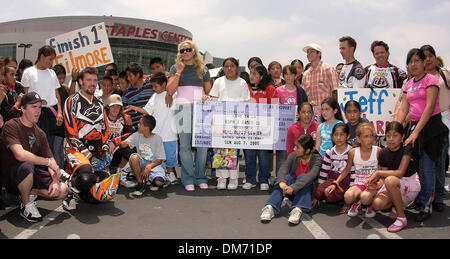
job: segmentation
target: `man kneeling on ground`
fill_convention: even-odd
[[[68,186],[60,181],[60,170],[50,150],[45,133],[36,125],[40,117],[42,105],[48,104],[36,92],[30,92],[22,97],[20,108],[22,112],[21,117],[9,120],[5,125],[2,132],[2,140],[17,162],[16,164],[8,169],[7,192],[14,194],[20,194],[21,199],[20,214],[26,219],[31,222],[37,222],[43,219],[36,206],[36,200],[38,196],[50,199],[62,200],[68,195]]]

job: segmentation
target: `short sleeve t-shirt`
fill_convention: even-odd
[[[206,72],[203,76],[203,78],[198,77],[194,66],[190,65],[186,65],[180,76],[179,82],[177,90],[178,95],[174,102],[177,104],[193,104],[195,100],[200,100],[204,93],[203,87],[205,82],[210,82],[210,74],[207,68],[204,68]],[[169,77],[175,76],[177,69],[177,63],[170,68]]]
[[[416,173],[418,169],[417,167],[417,163],[413,160],[412,155],[412,145],[410,144],[405,147],[401,145],[400,149],[396,151],[392,151],[387,148],[384,148],[380,151],[378,159],[379,166],[388,168],[388,170],[397,170],[399,167],[402,159],[404,155],[408,155],[411,159],[407,169],[402,177],[409,177]]]
[[[53,157],[51,152],[46,138],[46,134],[35,124],[31,127],[24,126],[19,118],[15,118],[6,122],[3,129],[1,137],[3,142],[8,149],[14,144],[18,144],[22,146],[24,150],[28,151],[40,157],[49,158]]]
[[[147,111],[149,115],[155,116],[156,121],[156,125],[152,132],[160,136],[163,140],[163,142],[177,141],[177,134],[175,117],[174,113],[176,105],[172,105],[170,108],[166,106],[165,99],[167,92],[165,91],[161,93],[155,93],[149,100],[143,109]],[[175,93],[173,96],[175,99],[177,94]]]
[[[358,123],[355,125],[354,126],[352,125],[348,122],[347,124],[349,128],[350,138],[349,136],[348,144],[352,145],[353,146],[355,144],[356,140],[356,130],[360,123],[370,123],[368,119],[364,118],[360,118]]]
[[[276,92],[280,102],[280,104],[284,104],[297,105],[297,90],[296,88],[292,90],[287,90],[285,86],[281,86],[281,87],[276,88]]]
[[[339,120],[335,120],[334,122],[327,127],[326,124],[326,122],[321,123],[319,126],[321,142],[320,149],[320,153],[323,155],[325,155],[326,151],[331,148],[333,147],[332,136],[332,131],[335,125],[341,122],[343,122]]]
[[[149,78],[146,78],[141,88],[136,88],[130,85],[126,90],[122,96],[122,100],[124,107],[131,105],[143,108],[154,93],[154,91],[150,82]],[[143,114],[133,111],[130,111],[128,114],[130,115],[133,123],[133,127],[137,129],[137,125],[139,121]]]
[[[224,76],[215,80],[212,88],[209,94],[210,95],[218,98],[219,101],[226,101],[237,102],[248,101],[250,98],[250,93],[247,84],[243,79],[239,77],[235,80],[229,80]]]
[[[29,87],[28,92],[35,92],[39,94],[41,98],[47,101],[46,107],[57,105],[57,100],[55,92],[56,89],[60,88],[59,82],[55,72],[51,69],[47,69],[43,70],[37,69],[35,65],[26,69],[23,74],[21,82],[25,88]]]
[[[150,138],[145,138],[145,136],[139,132],[135,132],[126,140],[129,144],[131,149],[132,148],[136,147],[137,153],[145,160],[150,162],[154,162],[156,160],[166,160],[166,157],[162,139],[159,135],[155,135]]]
[[[403,92],[407,94],[407,100],[410,106],[410,110],[411,120],[415,122],[420,120],[421,117],[426,106],[426,95],[427,95],[426,91],[428,87],[434,86],[440,88],[439,84],[435,76],[430,74],[426,74],[423,78],[416,82],[413,78],[408,81],[403,88]],[[439,99],[436,99],[435,107],[433,111],[432,116],[436,115],[440,112],[439,103]]]

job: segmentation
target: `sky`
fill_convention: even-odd
[[[202,52],[207,51],[214,56],[223,58],[234,57],[240,60],[241,65],[246,66],[250,57],[259,56],[267,66],[271,61],[277,61],[284,65],[290,64],[293,59],[300,59],[306,64],[308,62],[302,48],[312,42],[319,44],[322,48],[322,60],[334,66],[343,61],[339,51],[339,38],[347,35],[353,37],[358,43],[355,56],[364,66],[375,63],[369,45],[375,40],[383,40],[390,46],[390,62],[404,69],[408,50],[428,43],[434,47],[438,55],[443,56],[446,66],[450,66],[450,18],[450,1],[430,0],[426,1],[410,0],[332,0],[281,0],[277,1],[271,0],[193,0],[189,1],[161,0],[111,0],[105,1],[89,0],[77,0],[76,4],[68,0],[41,0],[37,1],[21,0],[19,5],[13,1],[0,0],[2,11],[0,22],[42,17],[84,15],[127,17],[158,21],[176,25],[190,31],[193,35],[193,40]]]

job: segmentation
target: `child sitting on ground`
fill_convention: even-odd
[[[368,205],[365,216],[369,218],[374,217],[376,213],[372,209],[371,204],[375,195],[380,188],[382,184],[376,183],[372,183],[369,185],[365,185],[366,181],[372,173],[378,169],[378,155],[381,148],[373,145],[375,136],[375,132],[369,123],[361,123],[356,130],[356,147],[349,151],[347,164],[344,170],[336,180],[328,187],[325,190],[326,195],[329,195],[337,189],[343,189],[340,185],[350,172],[352,165],[355,168],[354,183],[344,194],[344,198],[347,205],[351,205],[348,214],[351,217],[356,216],[363,205]]]
[[[318,152],[314,149],[314,141],[312,136],[306,134],[298,137],[295,145],[294,152],[290,154],[279,170],[275,185],[277,186],[267,201],[265,206],[259,219],[263,222],[270,222],[273,217],[280,214],[283,198],[284,196],[292,200],[290,216],[288,222],[295,225],[299,223],[303,212],[309,212],[311,209],[311,202],[313,187],[313,183],[319,174],[320,169],[322,162],[322,158]]]
[[[352,148],[347,142],[349,137],[349,129],[347,124],[341,122],[334,127],[332,133],[332,139],[335,146],[327,151],[323,159],[323,161],[319,176],[319,185],[314,192],[313,207],[320,204],[320,201],[325,200],[332,203],[343,201],[344,194],[349,188],[351,180],[350,175],[354,173],[354,168],[352,168],[351,173],[340,183],[341,189],[336,190],[330,195],[325,194],[325,189],[333,183],[333,181],[337,179],[346,166],[349,152]],[[340,212],[341,213],[345,213],[348,207],[345,202]]]
[[[133,173],[136,177],[138,184],[132,195],[136,197],[140,197],[144,194],[147,182],[150,181],[153,185],[151,190],[157,190],[159,186],[163,186],[166,180],[165,170],[161,165],[166,158],[162,138],[152,132],[156,125],[156,121],[154,117],[150,115],[145,115],[139,120],[138,131],[134,133],[128,138],[120,144],[121,148],[129,147],[132,148],[136,147],[137,153],[135,153],[130,156],[129,163]]]

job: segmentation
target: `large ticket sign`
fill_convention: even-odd
[[[392,121],[396,103],[401,93],[402,89],[380,89],[360,88],[338,88],[338,100],[344,117],[344,108],[346,103],[351,100],[355,100],[358,101],[361,107],[362,116],[368,119],[375,129],[377,136],[385,135],[385,129],[387,124]]]
[[[229,102],[206,102],[203,104],[197,101],[194,105],[192,142],[194,147],[230,148],[245,149],[270,150],[286,150],[286,141],[287,129],[291,124],[295,123],[297,106],[295,105],[288,105],[268,104]]]
[[[70,74],[73,68],[81,70],[87,67],[97,67],[106,65],[114,62],[112,53],[107,34],[106,28],[104,23],[100,23],[56,36],[46,40],[46,44],[55,49],[56,53],[55,64],[62,64],[66,69],[67,74]]]

